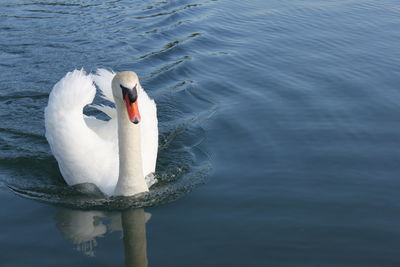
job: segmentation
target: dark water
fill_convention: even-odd
[[[400,5],[398,1],[347,0],[333,1],[263,1],[44,1],[0,1],[0,266],[147,266],[196,266],[400,266],[400,79]],[[158,170],[182,180],[211,165],[212,169],[203,185],[173,203],[122,212],[97,210],[79,211],[20,198],[8,189],[7,184],[29,188],[58,187],[54,192],[64,185],[44,136],[43,113],[51,87],[68,71],[82,67],[89,71],[104,67],[118,71],[130,69],[139,73],[143,86],[157,100],[164,148],[160,156]],[[185,169],[184,175],[173,171]]]

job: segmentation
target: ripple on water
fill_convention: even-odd
[[[177,145],[174,141],[180,139],[179,136],[186,136],[194,134],[199,139],[199,135],[203,132],[200,128],[190,131],[179,128],[171,132],[165,133],[160,143],[160,150],[157,165],[156,177],[158,182],[150,188],[149,193],[144,193],[131,197],[108,197],[92,196],[84,194],[65,184],[59,174],[54,177],[50,174],[58,172],[53,158],[35,158],[31,157],[7,159],[0,159],[0,165],[6,164],[11,168],[18,168],[22,165],[29,166],[24,175],[6,182],[9,188],[17,194],[23,197],[48,203],[60,205],[73,208],[88,209],[121,210],[129,208],[135,208],[159,205],[173,201],[191,191],[205,182],[205,179],[210,169],[207,156],[197,147],[201,141],[197,140],[192,146],[187,146]],[[37,173],[32,173],[35,169]]]

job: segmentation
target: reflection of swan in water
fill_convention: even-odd
[[[142,209],[133,209],[124,211],[120,213],[107,213],[99,211],[86,211],[66,209],[60,209],[56,216],[56,223],[57,227],[64,237],[69,239],[76,245],[78,250],[89,256],[95,256],[94,249],[97,244],[96,239],[104,236],[107,232],[122,231],[125,251],[125,266],[130,267],[140,267],[147,266],[146,237],[145,223],[150,219],[151,215]]]
[[[130,210],[123,211],[121,215],[122,221],[123,234],[125,254],[125,266],[134,267],[147,266],[147,252],[146,250],[147,246],[145,225],[146,221],[146,215],[143,209],[134,209]]]
[[[89,256],[94,256],[94,247],[97,245],[96,238],[101,237],[107,232],[107,227],[100,219],[105,217],[104,213],[97,211],[88,211],[70,210],[64,209],[59,211],[56,216],[56,223],[57,227],[64,237],[69,239],[76,245],[78,250]]]

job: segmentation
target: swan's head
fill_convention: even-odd
[[[134,124],[138,124],[141,119],[138,106],[138,94],[139,80],[137,75],[135,72],[127,71],[123,71],[125,72],[120,72],[115,75],[112,81],[112,90],[114,98],[124,101],[128,114],[129,118]]]

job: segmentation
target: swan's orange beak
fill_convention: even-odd
[[[134,124],[138,124],[140,122],[141,118],[139,111],[138,105],[138,101],[137,98],[135,102],[131,102],[128,95],[125,95],[124,99],[128,114],[130,121],[134,123]]]

